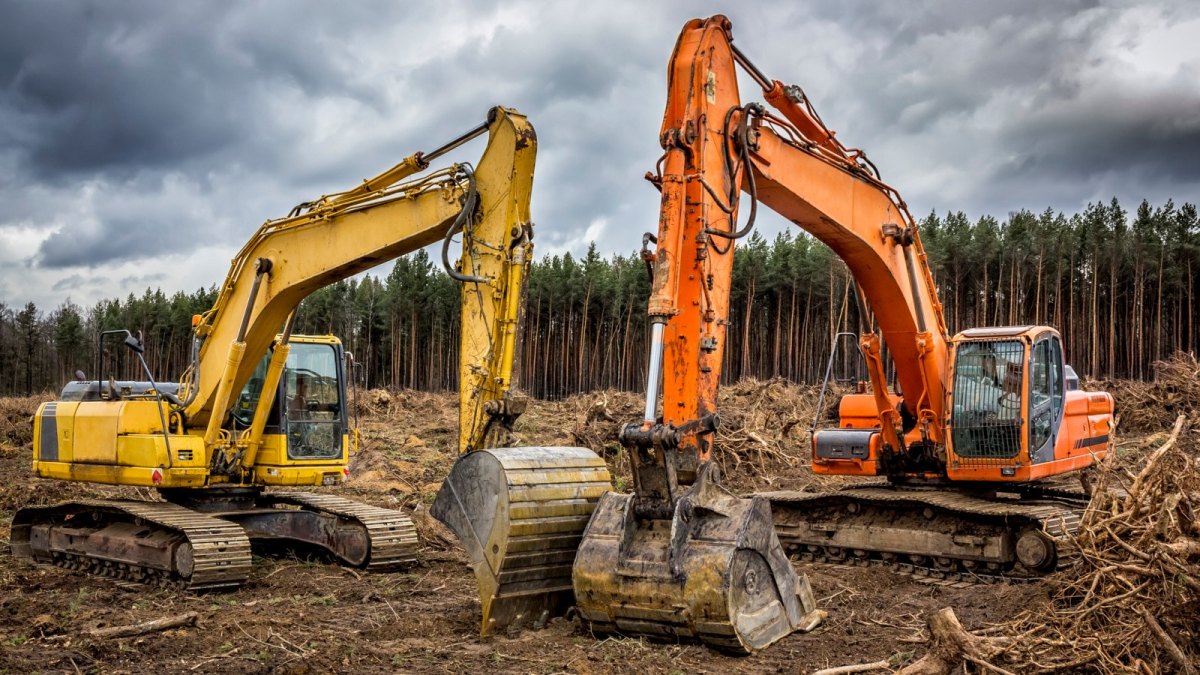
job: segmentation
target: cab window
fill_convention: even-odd
[[[341,394],[337,353],[333,345],[293,343],[286,364],[283,385],[284,415],[288,440],[288,456],[293,459],[312,458],[326,459],[340,457],[342,452],[343,423]]]
[[[262,397],[262,392],[265,378],[270,359],[270,352],[259,361],[259,362],[247,383],[234,404],[232,414],[235,425],[246,427],[251,425],[256,410]],[[268,421],[267,427],[278,423],[278,414],[272,414]]]
[[[1059,340],[1053,340],[1049,342],[1051,346],[1050,357],[1050,381],[1052,404],[1055,411],[1061,411],[1064,405],[1065,381],[1063,370],[1064,361],[1062,347]]]
[[[1031,422],[1029,428],[1029,448],[1032,456],[1049,441],[1055,418],[1054,409],[1052,405],[1055,392],[1051,340],[1046,339],[1035,343],[1031,351],[1029,381],[1029,418]]]
[[[963,458],[998,459],[1014,457],[1020,449],[1023,362],[1025,351],[1024,343],[1018,340],[993,340],[962,343],[956,348],[952,414],[952,437],[955,453]]]

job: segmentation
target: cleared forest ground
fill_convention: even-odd
[[[886,660],[896,669],[926,653],[926,618],[942,607],[951,607],[969,631],[1018,620],[1030,608],[1048,607],[1057,586],[1052,582],[950,588],[930,585],[877,568],[839,569],[797,564],[808,576],[829,619],[813,634],[791,636],[763,653],[749,658],[730,658],[700,646],[656,643],[635,639],[595,639],[575,622],[558,619],[545,629],[481,640],[477,636],[478,609],[473,576],[453,538],[424,512],[454,460],[455,398],[449,394],[372,391],[360,398],[365,446],[352,462],[350,482],[338,493],[414,514],[423,543],[418,565],[402,574],[369,575],[280,551],[261,551],[248,584],[235,593],[196,595],[114,583],[58,569],[29,565],[0,553],[0,672],[418,672],[709,672],[806,672],[832,666]],[[814,414],[816,391],[779,381],[747,382],[723,389],[721,437],[726,484],[738,491],[831,487],[843,480],[821,482],[809,471],[805,441]],[[616,439],[617,423],[638,417],[639,396],[620,392],[599,392],[555,402],[534,401],[516,428],[525,445],[586,445],[604,454],[619,479],[629,474]],[[139,490],[41,481],[29,469],[29,426],[37,399],[0,399],[0,470],[8,478],[0,487],[0,545],[7,549],[7,522],[17,506],[83,496],[150,496]],[[140,622],[195,611],[196,625],[131,638],[103,639],[80,637],[85,630]],[[1164,438],[1141,432],[1123,435],[1119,448],[1121,470],[1137,473],[1146,454]]]

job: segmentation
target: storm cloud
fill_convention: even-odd
[[[667,59],[683,21],[723,11],[731,16],[738,45],[771,77],[802,85],[844,143],[864,149],[917,213],[954,210],[1001,216],[1019,208],[1077,211],[1092,200],[1196,202],[1200,172],[1200,19],[1182,2],[805,3],[769,2],[723,7],[713,2],[283,2],[29,2],[2,0],[0,30],[0,263],[0,303],[54,305],[68,297],[81,304],[158,285],[168,292],[216,284],[242,241],[265,219],[285,214],[296,203],[346,186],[478,123],[489,106],[502,103],[527,113],[540,134],[534,206],[539,252],[581,253],[593,238],[603,253],[632,251],[657,220],[657,194],[640,178],[657,158]],[[481,148],[468,146],[449,159],[474,159]],[[767,234],[787,226],[779,219],[762,219]],[[756,90],[743,81],[743,98],[758,98]]]

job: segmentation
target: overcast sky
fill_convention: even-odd
[[[81,305],[154,287],[173,292],[220,283],[232,255],[263,220],[285,215],[299,201],[352,185],[418,150],[428,150],[480,121],[494,103],[515,107],[529,115],[539,134],[539,155],[533,200],[538,254],[584,251],[592,239],[602,252],[633,251],[657,221],[657,193],[641,178],[661,152],[657,140],[665,96],[665,64],[686,19],[723,12],[732,18],[737,45],[770,77],[801,85],[842,141],[865,149],[917,215],[952,210],[1003,217],[1018,208],[1076,211],[1092,200],[1200,202],[1200,17],[1194,2],[794,2],[474,2],[106,1],[0,0],[0,300],[12,308],[31,300],[47,311],[68,298]],[[768,237],[786,226],[778,219],[759,219]],[[476,159],[483,149],[476,143],[450,159]],[[743,84],[743,99],[759,99],[758,91]]]

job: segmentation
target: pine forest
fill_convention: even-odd
[[[983,325],[1050,324],[1064,336],[1068,360],[1080,374],[1094,378],[1152,379],[1151,363],[1175,351],[1195,351],[1200,334],[1196,313],[1200,284],[1200,222],[1193,204],[1141,204],[1131,213],[1116,202],[1092,204],[1078,214],[1015,212],[1003,221],[986,215],[972,222],[964,213],[931,214],[921,221],[920,230],[950,332]],[[601,257],[593,245],[581,259],[568,254],[540,257],[530,275],[520,387],[535,397],[552,398],[603,388],[638,390],[644,385],[648,280],[644,261],[635,253]],[[860,329],[852,282],[843,264],[824,246],[796,229],[770,240],[754,234],[737,248],[723,377],[730,382],[746,377],[820,381],[835,333]],[[295,330],[301,333],[338,335],[363,366],[362,386],[444,390],[456,386],[458,327],[458,286],[422,251],[398,260],[386,276],[368,275],[324,288],[303,301]],[[0,308],[0,395],[59,389],[78,369],[91,376],[96,356],[96,336],[103,330],[125,328],[143,333],[149,365],[157,379],[175,379],[190,356],[190,317],[211,307],[221,271],[214,271],[214,287],[169,296],[156,289],[83,308],[68,301],[47,312],[31,303]]]

